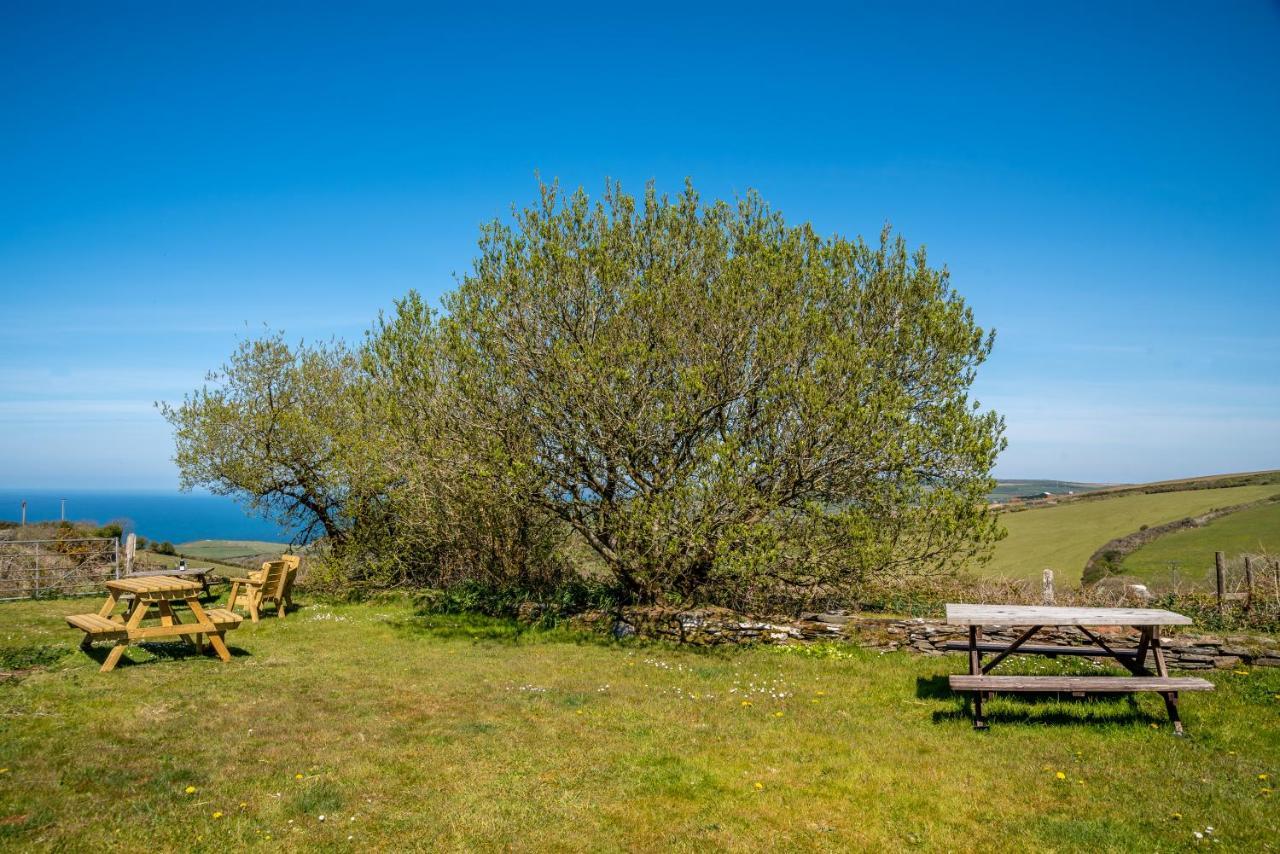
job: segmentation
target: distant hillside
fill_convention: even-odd
[[[1074,494],[1108,488],[1109,485],[1039,479],[1010,479],[997,481],[997,486],[988,496],[990,503],[1004,503],[1010,500]]]
[[[1027,503],[1016,501],[1001,512],[1001,520],[1008,531],[1008,537],[997,544],[992,561],[980,570],[985,574],[1031,579],[1038,578],[1043,568],[1053,568],[1062,584],[1079,584],[1084,567],[1096,550],[1112,540],[1142,529],[1224,508],[1264,499],[1280,492],[1280,470],[1215,476],[1099,489]],[[1232,538],[1251,542],[1250,531],[1235,531]],[[1167,553],[1158,553],[1158,559],[1167,563],[1172,560]],[[1266,514],[1257,514],[1259,521],[1268,518]]]

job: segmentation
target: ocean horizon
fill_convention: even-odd
[[[201,492],[184,493],[173,490],[73,490],[0,488],[0,520],[16,522],[20,521],[22,501],[27,501],[27,522],[58,521],[61,517],[61,500],[66,498],[66,519],[75,522],[91,522],[99,525],[119,521],[126,532],[133,532],[148,539],[181,543],[204,539],[257,540],[272,542],[289,542],[293,535],[271,520],[250,514],[233,498]]]

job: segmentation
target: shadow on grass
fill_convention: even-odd
[[[1144,710],[1134,696],[1092,695],[1079,698],[1057,693],[998,694],[985,702],[984,716],[989,723],[1036,725],[1090,725],[1105,724],[1143,726],[1168,723],[1167,718]],[[935,675],[916,679],[916,696],[921,699],[950,701],[951,708],[938,710],[931,715],[934,723],[943,723],[959,720],[972,721],[972,695],[968,692],[952,692],[947,675]]]
[[[206,641],[203,654],[198,652],[186,642],[144,642],[129,645],[115,669],[147,665],[162,661],[196,658],[217,658],[212,648]],[[104,663],[113,646],[94,646],[82,651],[99,665]],[[233,658],[251,657],[251,653],[243,648],[227,643],[228,651]],[[130,651],[139,649],[149,654],[150,658],[140,661],[130,657]]]

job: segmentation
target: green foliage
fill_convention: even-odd
[[[242,342],[223,369],[208,374],[207,384],[176,405],[158,404],[175,433],[176,462],[184,490],[201,485],[217,494],[241,497],[253,511],[272,516],[286,528],[302,527],[304,541],[318,530],[336,543],[345,539],[348,520],[343,516],[346,503],[352,499],[352,465],[343,455],[350,436],[358,427],[347,391],[355,379],[356,361],[343,344],[289,346],[280,333]]]
[[[673,200],[649,190],[640,201],[612,185],[600,203],[544,185],[538,203],[482,230],[479,258],[437,315],[413,292],[377,321],[357,352],[340,345],[288,347],[279,335],[244,343],[210,385],[163,412],[175,428],[182,484],[245,497],[255,509],[323,531],[313,579],[335,588],[455,587],[460,581],[551,594],[584,568],[576,548],[631,601],[710,602],[751,609],[790,607],[848,595],[873,577],[935,575],[987,556],[1001,529],[986,504],[992,465],[1003,444],[1001,419],[969,398],[969,387],[993,343],[941,271],[886,230],[876,244],[819,235],[808,225],[790,226],[753,193],[734,205],[702,202],[691,186]]]
[[[509,584],[497,584],[474,581],[465,581],[444,589],[425,591],[417,597],[417,609],[420,614],[479,614],[495,617],[514,617],[522,615],[522,609],[529,609],[527,616],[536,617],[538,622],[548,625],[558,622],[561,618],[591,610],[609,610],[623,603],[623,593],[615,585],[581,578],[571,578],[550,589],[532,589]]]
[[[150,545],[153,552],[157,554],[173,556],[177,554],[175,546],[168,540],[160,542],[153,541]]]
[[[474,431],[491,431],[495,469],[536,472],[542,483],[534,499],[588,542],[631,596],[638,599],[708,599],[746,607],[781,600],[804,601],[857,585],[873,574],[921,574],[946,570],[987,552],[999,529],[984,503],[991,465],[1003,444],[1000,418],[980,411],[966,393],[992,342],[951,287],[947,275],[886,231],[877,245],[818,236],[809,225],[789,227],[753,193],[733,207],[720,201],[703,207],[691,186],[675,201],[648,191],[640,204],[615,186],[594,206],[581,191],[563,200],[555,187],[544,187],[540,203],[486,229],[474,270],[448,298],[444,330]]]

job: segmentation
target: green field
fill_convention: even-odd
[[[1072,493],[1078,494],[1105,488],[1105,485],[1038,479],[1011,479],[998,481],[996,487],[988,496],[988,500],[994,502],[1003,502],[1018,498],[1033,498],[1047,492],[1056,496]]]
[[[1164,536],[1132,553],[1123,560],[1124,574],[1151,580],[1169,579],[1172,570],[1182,579],[1193,581],[1209,578],[1214,569],[1214,551],[1224,551],[1230,558],[1246,553],[1280,555],[1280,503],[1272,503],[1227,515],[1199,528],[1178,531]]]
[[[1085,564],[1096,550],[1110,540],[1137,530],[1143,525],[1155,525],[1206,512],[1212,509],[1249,502],[1280,493],[1276,483],[1215,489],[1204,489],[1147,494],[1133,493],[1112,497],[1063,502],[1057,505],[1004,514],[1000,518],[1010,534],[996,546],[992,561],[981,570],[983,574],[1038,580],[1043,568],[1053,568],[1060,584],[1078,584]]]
[[[275,542],[230,540],[199,540],[180,544],[175,547],[177,551],[186,556],[211,560],[224,561],[267,554],[280,554],[288,549],[288,544]]]
[[[785,651],[760,647],[711,652],[580,638],[559,632],[519,632],[512,624],[464,617],[423,618],[401,603],[326,605],[304,602],[286,619],[245,625],[230,635],[232,663],[194,656],[178,643],[130,651],[116,672],[101,675],[60,617],[86,608],[83,600],[0,604],[0,668],[44,664],[21,679],[0,680],[0,850],[480,850],[555,851],[858,850],[1053,851],[1184,850],[1209,827],[1223,850],[1274,850],[1280,835],[1280,670],[1210,673],[1219,690],[1183,699],[1188,738],[1173,738],[1159,699],[1066,700],[999,699],[989,704],[992,730],[976,734],[945,678],[965,667],[960,655],[934,658],[830,646]],[[1013,660],[1013,673],[1088,666]]]

